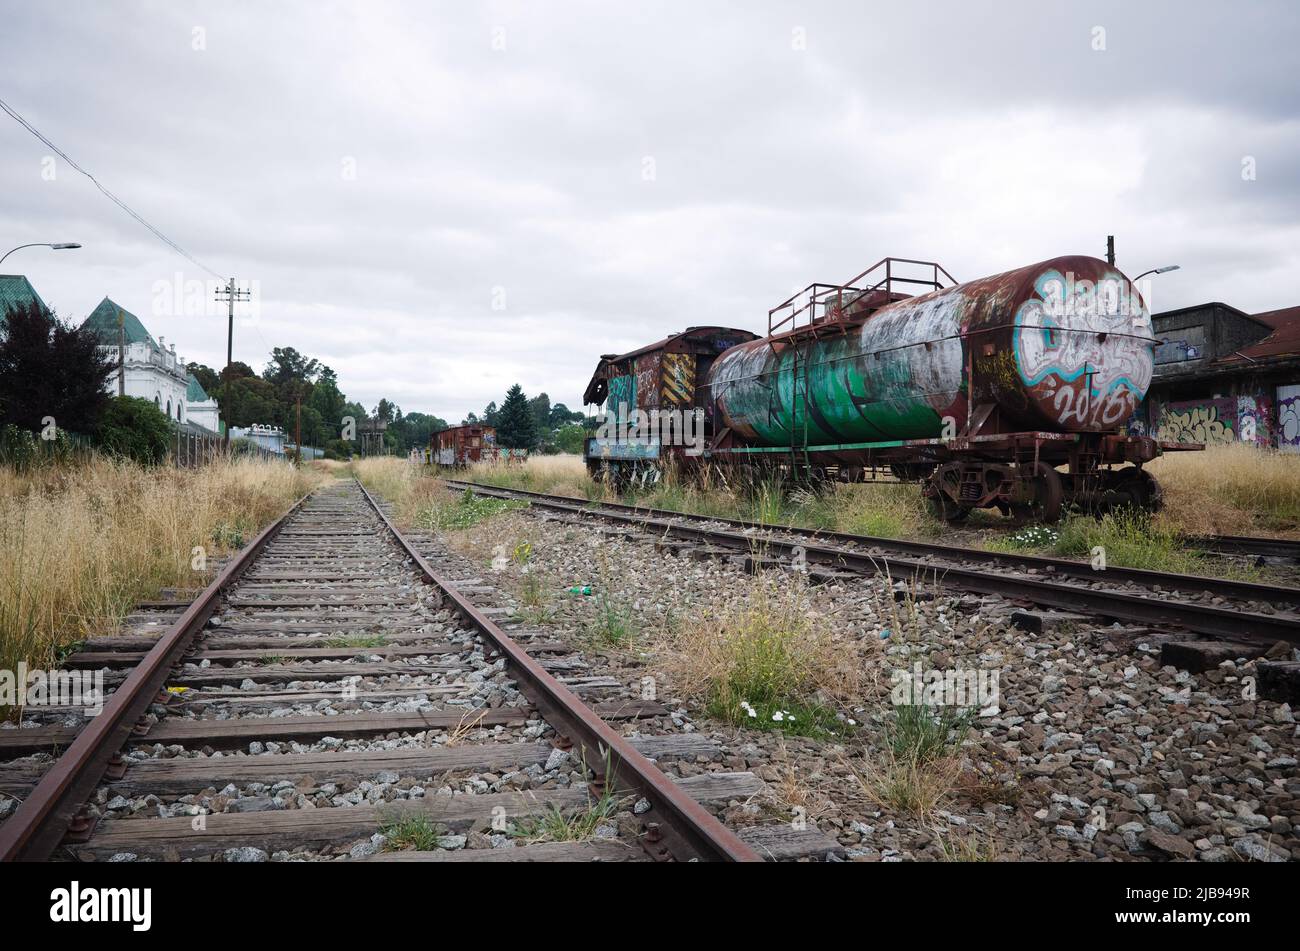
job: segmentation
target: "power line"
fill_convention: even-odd
[[[99,191],[146,228],[159,239],[182,256],[211,275],[224,281],[227,279],[195,258],[187,251],[165,235],[105,187],[89,172],[80,166],[0,98],[0,106],[7,114],[24,127],[75,170],[87,177]]]

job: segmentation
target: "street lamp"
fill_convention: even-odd
[[[1144,272],[1133,279],[1133,283],[1150,274],[1162,274],[1180,269],[1180,265],[1170,265],[1152,269]]]
[[[54,250],[77,249],[83,247],[78,243],[72,243],[34,243],[21,245],[14,248],[7,252],[0,259],[1,264],[11,254],[20,249],[29,247],[42,246],[50,248]]]

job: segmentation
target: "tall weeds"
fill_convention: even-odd
[[[91,635],[111,633],[137,602],[157,598],[162,587],[205,587],[220,556],[242,545],[323,477],[285,464],[243,459],[192,470],[154,469],[98,458],[83,465],[18,471],[0,467],[0,669],[12,669],[22,660],[33,666],[52,667],[63,647]],[[207,562],[204,571],[192,567]]]

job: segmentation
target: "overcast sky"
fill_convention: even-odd
[[[144,3],[6,3],[0,97],[138,212],[218,274],[258,283],[258,318],[236,321],[235,357],[261,369],[272,346],[293,346],[335,367],[345,393],[371,407],[382,397],[456,421],[519,384],[576,408],[598,354],[627,350],[688,326],[711,323],[765,330],[767,309],[810,281],[841,282],[886,254],[937,261],[963,281],[1067,253],[1104,255],[1105,235],[1116,234],[1119,266],[1129,274],[1172,263],[1183,269],[1153,279],[1153,311],[1218,299],[1252,312],[1300,304],[1300,4],[1285,2],[621,3]],[[187,283],[213,278],[154,238],[17,123],[0,113],[0,250],[29,241],[81,241],[82,251],[20,250],[0,270],[26,274],[62,316],[79,321],[108,294],[189,359],[224,364],[225,318],[184,297]]]

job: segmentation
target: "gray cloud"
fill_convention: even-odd
[[[1120,264],[1132,273],[1165,262],[1184,266],[1152,286],[1157,309],[1219,298],[1252,311],[1296,304],[1300,146],[1293,61],[1300,25],[1291,3],[1220,3],[644,4],[155,3],[13,8],[4,98],[144,215],[220,273],[260,282],[260,319],[236,325],[236,357],[260,367],[271,346],[293,345],[334,365],[348,394],[371,406],[381,397],[454,419],[499,397],[513,381],[574,406],[598,354],[632,347],[694,323],[765,328],[767,309],[807,282],[843,280],[885,254],[937,259],[964,280],[1063,253],[1102,253],[1106,233],[1117,234]],[[108,293],[192,358],[218,366],[224,359],[224,319],[155,310],[157,282],[206,280],[64,166],[53,183],[40,178],[44,147],[8,119],[0,128],[1,232],[10,241],[81,240],[82,252],[20,251],[4,268],[25,272],[65,316],[81,318]],[[1255,157],[1257,179],[1242,181],[1242,157]]]

